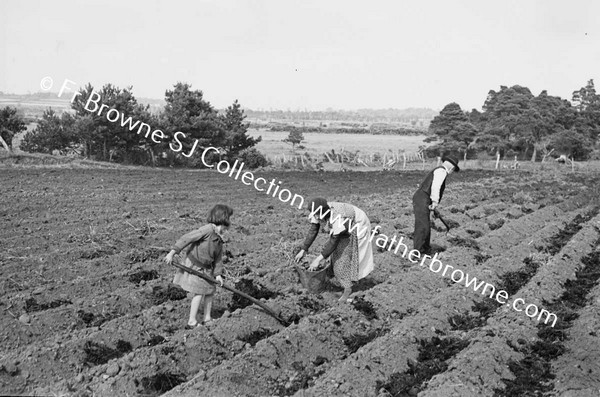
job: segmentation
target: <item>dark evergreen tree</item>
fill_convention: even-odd
[[[243,150],[254,146],[261,141],[262,137],[254,138],[250,137],[247,133],[248,129],[248,124],[244,122],[246,117],[237,100],[226,109],[225,113],[221,118],[225,135],[222,143],[219,143],[219,146],[225,147],[227,154],[229,158],[235,158]]]
[[[15,135],[27,129],[23,117],[19,114],[17,109],[13,107],[5,107],[0,110],[0,143],[7,151],[12,152],[12,140]]]
[[[298,145],[304,141],[304,137],[302,131],[295,128],[293,128],[289,133],[287,138],[284,139],[283,142],[288,143],[292,145],[292,152],[296,153],[295,152],[296,145]]]

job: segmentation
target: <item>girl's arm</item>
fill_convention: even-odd
[[[174,255],[178,254],[187,246],[195,241],[199,241],[207,237],[208,233],[204,227],[186,234],[179,239],[177,241],[172,247],[170,252],[165,256],[164,260],[169,266],[172,262]]]
[[[185,247],[192,243],[206,239],[210,232],[210,228],[203,227],[186,234],[178,239],[176,243],[172,246],[172,250],[177,254],[181,252]]]
[[[223,281],[222,276],[223,270],[222,253],[222,249],[218,257],[215,262],[214,268],[214,272],[215,278],[219,282],[222,287],[223,285]]]

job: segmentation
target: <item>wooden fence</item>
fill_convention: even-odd
[[[407,169],[407,165],[411,164],[413,169],[415,163],[423,168],[429,160],[425,158],[422,152],[407,152],[403,151],[365,154],[359,154],[359,152],[353,152],[345,151],[343,148],[339,151],[332,150],[329,152],[325,152],[318,156],[311,156],[304,154],[282,154],[269,157],[269,161],[276,167],[295,168],[332,169],[347,169],[352,167],[380,169],[388,170],[397,169]]]

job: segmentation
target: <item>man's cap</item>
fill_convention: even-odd
[[[442,162],[445,161],[447,161],[453,164],[454,167],[456,172],[459,172],[460,170],[458,163],[459,161],[457,156],[453,155],[446,155],[442,157]]]

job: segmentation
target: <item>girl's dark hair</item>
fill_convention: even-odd
[[[214,224],[218,226],[220,225],[224,225],[228,227],[230,226],[230,218],[233,213],[233,209],[226,205],[221,204],[217,204],[210,210],[207,218],[207,222]]]
[[[325,198],[317,197],[310,199],[308,203],[308,210],[315,213],[315,217],[320,221],[329,219],[330,215],[330,208]]]

